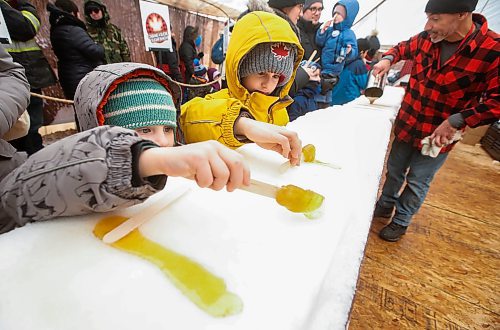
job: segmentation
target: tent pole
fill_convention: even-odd
[[[387,1],[388,0],[383,0],[380,2],[366,14],[355,22],[352,26],[354,26],[361,21],[371,14],[373,12],[378,9],[381,5]]]

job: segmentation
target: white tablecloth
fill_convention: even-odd
[[[205,313],[184,296],[155,266],[144,260],[108,246],[93,236],[92,229],[102,214],[32,224],[0,236],[0,330],[49,330],[145,329],[149,330],[236,329],[342,329],[346,326],[369,228],[393,119],[401,101],[402,90],[386,86],[384,97],[377,102],[378,106],[369,107],[364,96],[347,105],[315,111],[288,125],[298,132],[304,144],[311,143],[317,147],[317,159],[341,165],[339,170],[306,163],[281,175],[278,169],[283,160],[280,156],[249,144],[240,150],[251,164],[253,178],[279,185],[290,183],[319,192],[326,197],[324,215],[319,219],[311,221],[300,215],[289,212],[271,199],[240,191],[230,193],[194,188],[189,193],[140,228],[145,236],[200,263],[213,273],[225,279],[228,289],[242,299],[244,306],[242,313],[225,318],[215,318]],[[178,187],[193,184],[185,179],[169,178],[166,189],[144,204],[119,212],[124,215],[133,215]]]

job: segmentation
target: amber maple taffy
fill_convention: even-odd
[[[161,270],[185,296],[209,314],[218,317],[224,317],[242,312],[243,303],[237,295],[227,291],[224,280],[212,274],[199,264],[182,255],[164,247],[144,237],[137,228],[142,224],[163,210],[184,195],[190,189],[180,189],[163,200],[157,202],[142,212],[130,218],[119,216],[108,216],[97,223],[94,229],[95,236],[112,246],[123,251],[136,255],[149,261],[158,266]]]
[[[313,191],[303,189],[294,185],[288,185],[280,187],[272,185],[252,179],[249,187],[239,188],[244,190],[275,199],[277,203],[283,206],[292,212],[299,213],[303,213],[308,219],[316,219],[322,215],[322,205],[325,197]]]
[[[182,293],[200,308],[209,314],[218,317],[224,317],[242,312],[243,304],[240,298],[236,295],[228,291],[224,280],[212,274],[202,266],[194,261],[176,252],[166,248],[148,239],[142,235],[138,229],[134,229],[133,231],[121,239],[111,244],[114,248],[133,254],[149,261],[159,267],[161,271],[165,274]],[[128,218],[120,216],[111,216],[105,218],[98,222],[94,229],[94,233],[98,238],[102,239],[106,233],[110,231],[128,219]]]
[[[341,167],[337,165],[320,161],[315,159],[316,155],[316,150],[315,146],[311,144],[306,144],[302,149],[302,154],[301,159],[303,162],[316,164],[329,167],[335,169],[341,169]],[[291,169],[291,165],[289,161],[283,163],[280,168],[280,172],[282,173],[286,172],[290,167]]]

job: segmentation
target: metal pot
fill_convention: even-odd
[[[367,85],[365,89],[364,95],[367,97],[371,104],[377,99],[381,97],[383,95],[383,91],[385,86],[387,77],[387,73],[381,75],[374,76],[371,70],[368,75],[368,80]]]

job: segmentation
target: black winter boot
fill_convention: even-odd
[[[391,223],[383,228],[379,233],[379,237],[385,240],[390,242],[394,242],[398,241],[401,237],[403,235],[406,233],[407,227],[398,224],[393,221],[391,221]]]

